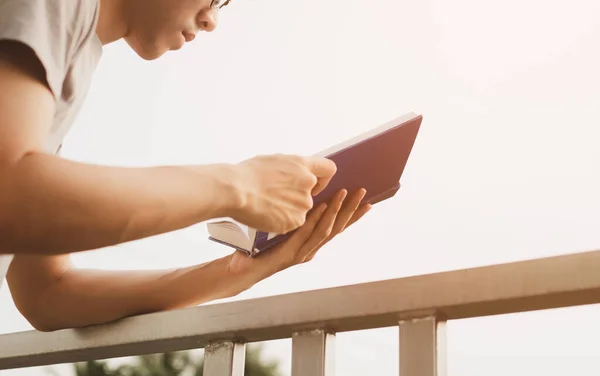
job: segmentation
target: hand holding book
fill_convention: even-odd
[[[328,203],[323,203],[317,206],[309,212],[305,223],[287,239],[274,247],[268,252],[262,253],[253,258],[247,257],[246,253],[239,251],[232,254],[228,262],[228,273],[237,278],[229,278],[235,283],[239,283],[246,279],[252,279],[249,284],[254,284],[276,273],[297,265],[305,263],[313,259],[319,250],[330,241],[365,215],[371,208],[371,204],[361,204],[366,192],[363,188],[349,193],[345,190],[339,190]]]
[[[223,220],[207,224],[210,239],[245,252],[251,257],[272,248],[293,235],[293,227],[303,224],[303,215],[309,209],[330,201],[339,190],[351,192],[364,188],[367,192],[361,203],[372,205],[393,198],[400,188],[400,181],[422,121],[422,116],[411,112],[333,146],[316,154],[311,158],[287,157],[276,165],[264,163],[264,169],[260,169],[265,180],[277,175],[276,182],[268,182],[268,186],[258,185],[257,194],[262,191],[263,197],[255,196],[256,204],[231,220]],[[278,227],[277,222],[283,223],[279,230],[272,231],[264,225],[272,225]],[[255,163],[277,160],[263,157],[253,161],[250,165]],[[329,167],[324,159],[331,160]],[[271,205],[280,205],[278,209]],[[282,191],[276,193],[273,189]]]
[[[232,213],[231,217],[235,220],[248,226],[270,232],[286,233],[296,229],[304,224],[307,213],[313,206],[313,196],[321,192],[327,185],[336,172],[335,162],[322,157],[306,157],[278,154],[260,156],[252,158],[234,166],[238,189],[242,196],[239,208]]]

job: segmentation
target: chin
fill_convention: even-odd
[[[131,49],[141,58],[148,61],[155,60],[159,58],[165,54],[169,49],[162,48],[156,44],[146,44],[140,43],[136,40],[126,40]]]
[[[150,61],[155,60],[163,56],[167,51],[149,51],[146,50],[142,51],[136,51],[136,54],[141,58],[147,61]]]
[[[134,49],[137,55],[143,59],[148,61],[155,60],[163,56],[168,50],[166,49],[160,49],[156,48],[150,49],[147,48],[143,49]]]

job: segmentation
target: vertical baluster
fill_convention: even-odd
[[[446,350],[445,321],[439,319],[435,317],[428,317],[426,318],[403,321],[399,323],[399,342],[400,347],[399,356],[399,362],[400,376],[446,376]]]
[[[245,356],[246,347],[245,344],[229,342],[217,342],[208,345],[205,349],[204,375],[211,376],[244,376]]]
[[[299,333],[295,333],[292,338],[292,376],[333,376],[335,373],[335,350],[334,346],[335,340],[335,335],[322,330],[315,330]]]

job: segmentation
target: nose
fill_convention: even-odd
[[[216,29],[218,21],[218,9],[203,9],[198,15],[197,19],[197,23],[201,30],[208,32],[212,32]]]

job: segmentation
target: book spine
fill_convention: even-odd
[[[218,239],[211,236],[209,236],[209,240],[226,246],[234,249],[243,252],[249,256],[252,257],[256,254],[255,247],[254,249],[253,247],[254,251],[248,250],[241,248],[229,243]]]

